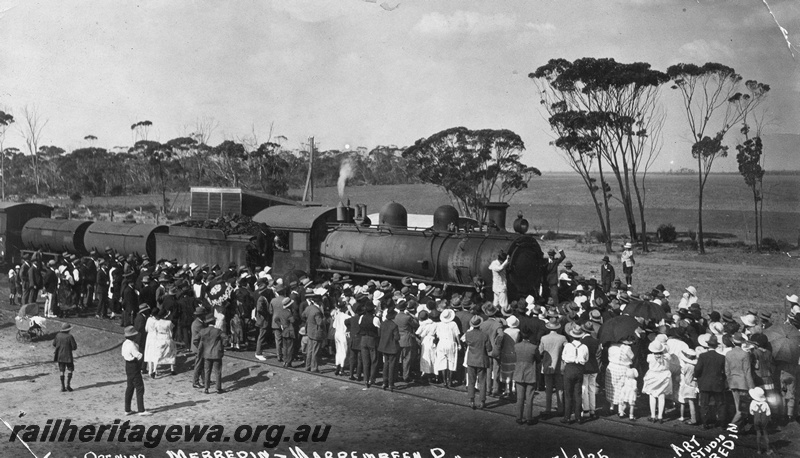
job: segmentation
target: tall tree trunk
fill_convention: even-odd
[[[756,185],[754,182],[753,186],[754,208],[754,218],[755,232],[754,232],[756,240],[756,247],[757,251],[760,251],[759,223],[758,200],[758,196],[756,190]]]
[[[643,198],[637,181],[634,176],[633,184],[636,195],[639,212],[641,227],[641,232],[642,252],[649,252],[647,238],[645,214],[645,207]]]
[[[702,220],[703,198],[703,187],[704,189],[702,164],[700,154],[698,154],[698,172],[699,184],[698,207],[698,219],[697,234],[698,250],[699,254],[705,254],[705,250],[704,241]]]
[[[606,237],[606,253],[610,254],[612,249],[611,236],[612,234],[611,230],[610,209],[608,203],[608,196],[605,190],[606,184],[604,177],[604,174],[602,166],[602,160],[598,160],[597,161],[601,184],[600,184],[603,197],[603,203],[606,215],[605,216],[605,224],[601,213],[598,215],[604,233]],[[593,199],[595,199],[593,194]]]

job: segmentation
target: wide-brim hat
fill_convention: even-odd
[[[141,312],[147,310],[151,309],[150,308],[149,304],[145,303],[141,303],[139,306],[138,311]]]
[[[770,321],[772,317],[771,312],[765,311],[759,311],[757,317],[763,321]]]
[[[610,262],[610,260],[608,256],[604,256],[602,259],[602,261],[606,262]]]
[[[573,263],[570,261],[566,261],[564,265],[564,266],[569,268],[573,267]]]
[[[741,317],[739,318],[746,327],[752,327],[756,325],[757,324],[756,317],[754,314],[748,314]]]
[[[752,400],[759,402],[766,402],[766,397],[763,388],[759,387],[756,387],[749,390],[748,389],[748,393]]]
[[[311,285],[313,284],[313,283],[311,279],[307,277],[304,277],[299,280],[303,287],[307,288]]]
[[[693,286],[687,286],[689,287],[685,288],[685,291],[689,292],[691,295],[696,296],[697,296],[697,291],[695,287]]]
[[[723,322],[733,322],[735,321],[731,312],[727,311],[726,311],[721,314],[721,318]]]
[[[698,337],[698,344],[703,347],[708,348],[715,348],[720,344],[716,336],[711,334],[703,334]]]
[[[515,316],[512,315],[506,318],[506,323],[508,327],[512,328],[516,328],[520,325],[520,320]]]
[[[648,347],[648,351],[651,353],[656,354],[662,353],[666,351],[666,347],[663,342],[659,339],[655,339],[650,343]]]
[[[581,339],[582,338],[586,335],[582,327],[576,324],[572,325],[574,326],[571,326],[567,333],[570,337],[577,339]]]
[[[124,336],[127,337],[133,337],[138,335],[139,334],[137,330],[132,326],[127,326],[124,330]]]
[[[379,284],[379,288],[383,291],[386,292],[392,290],[393,288],[390,282],[388,281],[383,281]]]
[[[206,310],[205,308],[201,306],[197,306],[194,312],[194,316],[201,316],[206,314]]]
[[[680,353],[677,355],[679,360],[684,363],[692,363],[692,364],[696,363],[697,354],[695,350],[687,347],[682,349]]]
[[[470,326],[474,327],[478,327],[483,323],[483,319],[479,316],[474,316],[470,321]],[[422,320],[421,315],[420,313],[420,320]]]
[[[531,303],[524,302],[522,301],[518,301],[516,305],[516,309],[518,312],[525,313],[529,310],[529,306],[533,304]]]
[[[547,251],[548,254],[552,254],[554,255],[556,253],[555,249],[551,248]]]
[[[292,301],[290,298],[286,297],[282,300],[282,304],[283,308],[287,308],[291,306],[292,302]]]
[[[796,294],[792,294],[794,295],[787,295],[785,299],[791,303],[797,304],[800,300],[800,297]]]
[[[626,242],[623,247],[627,249],[632,248],[632,244],[630,242]]]
[[[441,322],[448,323],[453,321],[455,317],[455,313],[454,310],[450,309],[445,309],[442,313],[440,317]]]
[[[600,323],[602,322],[602,315],[600,311],[598,310],[593,310],[590,312],[589,319],[590,321]]]
[[[411,277],[410,277],[407,276],[402,278],[401,283],[403,286],[407,286],[408,287],[412,286],[413,282]]]
[[[488,317],[494,316],[497,312],[497,309],[492,303],[488,302],[481,307],[482,312]]]
[[[724,325],[720,322],[714,322],[709,325],[709,331],[720,338],[724,333]]]
[[[437,287],[435,288],[434,288],[431,294],[432,296],[436,298],[440,298],[443,297],[443,291],[441,288]]]
[[[61,332],[67,332],[71,331],[72,327],[73,326],[69,323],[63,323],[62,325]]]
[[[546,328],[552,330],[560,329],[561,325],[556,318],[551,317],[545,325]]]

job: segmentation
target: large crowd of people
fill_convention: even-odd
[[[254,351],[256,359],[267,360],[265,350],[273,347],[284,367],[292,368],[297,360],[305,371],[320,372],[321,358],[331,357],[337,375],[393,391],[398,383],[465,387],[472,409],[485,409],[488,396],[517,403],[517,423],[535,424],[538,419],[558,415],[564,423],[592,421],[602,411],[633,422],[641,415],[651,422],[679,421],[709,429],[733,423],[750,424],[765,435],[765,418],[794,419],[796,411],[795,382],[798,362],[773,357],[770,326],[800,327],[800,307],[797,295],[786,297],[792,305],[787,321],[775,319],[768,313],[751,311],[739,317],[715,311],[705,314],[696,287],[687,286],[676,305],[666,287],[631,288],[633,256],[628,246],[622,260],[625,282],[616,277],[608,256],[598,260],[602,278],[586,278],[574,270],[563,251],[550,250],[543,262],[545,275],[537,294],[517,299],[505,283],[506,255],[501,252],[491,266],[492,286],[476,277],[473,288],[465,290],[403,277],[393,281],[335,274],[325,279],[274,277],[267,266],[212,266],[116,255],[111,249],[81,259],[68,253],[44,263],[39,255],[28,256],[9,275],[11,301],[31,302],[42,293],[47,317],[78,308],[100,318],[119,319],[127,341],[122,350],[129,381],[125,409],[131,414],[131,398],[136,391],[138,412],[144,412],[142,375],[176,374],[176,355],[194,355],[192,386],[208,393],[212,385],[222,394],[221,365],[224,350]],[[544,409],[534,417],[532,400],[536,392],[544,391]],[[642,414],[636,399],[648,399],[650,411]],[[72,374],[71,359],[60,368]],[[74,347],[74,339],[57,339]]]

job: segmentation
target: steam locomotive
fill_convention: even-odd
[[[507,232],[505,226],[507,203],[487,203],[487,224],[476,227],[460,217],[456,209],[448,204],[440,207],[433,213],[433,226],[423,228],[409,227],[407,210],[397,202],[390,202],[381,209],[377,224],[371,223],[362,204],[355,209],[342,205],[337,207],[278,205],[259,210],[251,219],[269,228],[270,257],[274,275],[281,276],[301,272],[319,278],[337,273],[358,278],[376,278],[396,281],[407,276],[421,282],[470,288],[477,276],[490,285],[492,277],[488,267],[501,250],[509,254],[508,281],[511,297],[536,293],[542,277],[542,251],[535,237],[527,234],[527,222],[520,215],[514,223],[514,232]],[[146,255],[152,259],[174,259],[180,263],[245,264],[248,250],[254,249],[255,237],[248,235],[226,235],[220,230],[148,224],[50,219],[51,207],[29,203],[1,203],[0,208],[0,257],[7,264],[18,263],[22,253],[32,251],[55,254],[66,252],[84,256],[93,250],[103,252],[107,247],[122,255]]]

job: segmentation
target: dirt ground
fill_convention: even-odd
[[[511,456],[585,458],[593,456],[624,457],[679,457],[670,444],[682,446],[694,436],[699,447],[709,447],[703,456],[711,456],[713,439],[724,433],[734,448],[726,456],[747,457],[756,455],[754,434],[733,436],[721,430],[704,431],[673,420],[659,426],[647,422],[646,399],[640,399],[635,424],[604,413],[600,419],[583,425],[563,425],[556,419],[545,420],[534,426],[518,426],[514,421],[514,407],[506,401],[490,398],[486,411],[470,411],[463,387],[450,390],[440,387],[399,384],[394,394],[373,388],[364,391],[363,386],[334,375],[329,357],[321,375],[279,367],[272,354],[266,364],[256,360],[251,352],[231,353],[224,359],[223,384],[228,393],[207,395],[191,387],[191,358],[179,358],[178,375],[146,380],[145,402],[153,417],[124,417],[123,398],[125,383],[124,364],[120,355],[121,329],[116,322],[98,320],[92,317],[70,319],[78,346],[73,393],[60,393],[57,368],[52,362],[52,334],[32,343],[15,341],[14,312],[0,307],[0,385],[0,417],[12,426],[34,424],[44,427],[48,419],[69,419],[75,424],[112,424],[114,420],[129,421],[131,425],[222,424],[229,442],[168,442],[165,435],[156,447],[145,447],[142,442],[30,442],[33,457],[96,456],[103,454],[140,454],[147,457],[178,456],[181,449],[184,453],[210,451],[254,452],[265,451],[272,456],[303,456],[290,447],[300,447],[307,455],[343,452],[365,454],[419,452],[421,456],[439,456],[438,447],[448,456],[493,457]],[[642,291],[662,282],[671,292],[676,305],[683,286],[697,286],[704,311],[731,309],[735,314],[754,307],[782,313],[786,294],[800,292],[800,260],[785,255],[754,255],[735,250],[713,249],[705,256],[656,248],[654,253],[638,255],[633,287]],[[558,245],[575,264],[575,270],[587,276],[597,275],[602,247],[560,241],[556,243],[543,242],[544,249]],[[240,425],[287,425],[284,438],[275,448],[266,447],[264,434],[255,442],[236,442],[233,432]],[[772,432],[771,440],[781,456],[800,456],[800,425],[793,423]],[[331,426],[325,442],[307,443],[289,434],[302,424]],[[9,442],[10,430],[0,423],[0,456],[30,456],[21,442]],[[48,332],[60,329],[60,320],[49,320]],[[541,410],[544,400],[541,394],[535,398],[535,413]],[[677,418],[676,412],[668,412],[667,418]],[[8,297],[3,286],[0,297]]]

